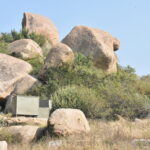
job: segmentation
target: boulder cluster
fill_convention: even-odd
[[[74,27],[70,33],[60,42],[59,37],[58,31],[54,24],[46,17],[39,15],[31,13],[24,13],[22,24],[22,28],[28,30],[29,33],[34,33],[44,36],[51,45],[51,49],[49,46],[49,51],[45,59],[43,68],[41,69],[41,73],[44,73],[47,69],[51,67],[55,67],[63,65],[63,64],[72,62],[74,58],[74,53],[77,52],[84,54],[86,56],[92,56],[93,60],[95,66],[102,69],[108,73],[113,73],[117,71],[117,57],[115,51],[119,49],[120,45],[120,41],[107,32],[97,29],[91,27],[83,26],[78,26]],[[31,59],[37,57],[44,57],[41,47],[37,43],[30,39],[20,39],[9,44],[8,52],[11,56],[0,53],[0,99],[4,99],[8,96],[15,90],[15,94],[22,94],[31,88],[38,80],[28,74],[32,71],[32,66],[24,60]],[[19,57],[19,59],[13,56]]]
[[[13,42],[9,44],[8,49],[8,55],[0,53],[0,100],[6,100],[8,96],[10,96],[13,91],[16,94],[23,94],[26,92],[38,82],[36,78],[30,75],[30,74],[33,69],[31,65],[26,61],[38,57],[42,57],[44,60],[44,64],[42,68],[40,73],[43,74],[48,68],[61,66],[65,64],[71,63],[74,59],[74,55],[76,52],[81,53],[86,56],[92,57],[94,65],[108,73],[115,73],[117,70],[117,57],[115,51],[119,49],[120,45],[120,41],[107,32],[97,29],[91,27],[83,26],[75,26],[69,34],[60,42],[58,31],[54,24],[46,17],[39,15],[31,13],[24,13],[22,24],[22,28],[26,30],[30,33],[35,33],[36,35],[40,35],[44,37],[49,45],[52,45],[48,49],[48,53],[45,57],[41,47],[34,41],[30,39],[21,39]],[[89,133],[90,129],[89,125],[84,115],[80,110],[74,109],[59,109],[54,111],[48,120],[48,126],[47,128],[50,134],[61,135],[67,135],[79,133]],[[35,136],[38,132],[39,128],[32,126],[14,126],[6,129],[12,133],[20,135],[24,141],[31,141]],[[28,135],[26,132],[28,129]]]

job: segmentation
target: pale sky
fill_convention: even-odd
[[[31,12],[39,14],[46,16],[52,20],[58,29],[60,34],[61,39],[67,35],[74,26],[79,25],[84,25],[102,29],[110,33],[121,41],[121,46],[117,53],[119,60],[119,65],[125,66],[129,65],[134,68],[135,68],[138,75],[143,75],[150,74],[150,27],[150,0],[0,0],[0,21],[1,19],[0,28],[0,32],[9,32],[13,29],[19,31],[21,28],[21,23],[23,12]]]

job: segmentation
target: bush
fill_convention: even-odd
[[[137,88],[139,93],[146,95],[150,98],[150,75],[146,75],[148,76],[144,76],[139,79],[137,83]]]
[[[17,40],[24,39],[31,39],[37,43],[42,47],[45,43],[46,41],[45,37],[41,35],[37,35],[36,33],[29,33],[29,31],[24,29],[19,32],[14,31],[16,30],[12,30],[11,33],[1,33],[0,41],[3,41],[7,43],[10,43]]]
[[[0,40],[0,53],[4,53],[7,54],[8,52],[8,44],[5,42]]]
[[[44,63],[44,62],[43,58],[39,56],[40,57],[36,57],[28,60],[26,61],[31,64],[33,68],[33,71],[31,73],[32,75],[37,76],[38,76],[39,73]]]
[[[87,117],[93,118],[116,119],[116,115],[120,115],[128,118],[133,119],[137,117],[140,118],[146,117],[150,111],[149,107],[150,105],[150,98],[148,98],[148,92],[139,90],[139,82],[141,82],[140,78],[135,74],[135,70],[129,66],[125,67],[118,66],[118,72],[114,74],[108,75],[101,70],[94,67],[90,58],[86,57],[81,54],[76,54],[76,58],[72,64],[66,65],[60,67],[48,69],[45,74],[39,77],[42,84],[31,91],[30,90],[30,94],[34,95],[38,95],[43,97],[52,98],[53,100],[54,109],[53,110],[58,108],[65,107],[79,108],[79,109],[83,110]]]
[[[9,126],[8,125],[7,121],[1,118],[0,119],[0,128],[3,127]]]
[[[101,87],[100,94],[102,98],[103,96],[104,101],[103,105],[103,109],[102,114],[101,113],[102,118],[111,119],[117,119],[117,115],[121,115],[123,117],[131,119],[138,118],[143,118],[147,116],[149,114],[150,110],[150,101],[147,96],[142,95],[138,93],[135,93],[132,89],[127,91],[122,87],[120,86],[114,88],[114,86],[112,85],[108,85],[102,88]]]
[[[100,98],[98,97],[96,92],[91,89],[85,87],[81,87],[72,85],[73,86],[67,86],[63,88],[61,88],[54,93],[51,99],[52,99],[53,103],[53,110],[60,108],[74,108],[79,109],[83,111],[87,117],[92,118],[96,118],[100,117],[101,106],[100,102],[101,102]]]

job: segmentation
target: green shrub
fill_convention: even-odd
[[[91,67],[93,64],[92,59],[92,55],[91,57],[87,56],[87,57],[80,53],[75,53],[74,65],[80,66],[84,66]]]
[[[4,127],[8,126],[8,125],[7,121],[1,118],[0,119],[0,127]]]
[[[103,106],[102,118],[111,119],[117,119],[117,116],[115,115],[120,115],[123,117],[132,119],[137,118],[141,118],[145,117],[149,114],[150,110],[150,101],[147,96],[142,95],[134,92],[132,89],[127,91],[121,86],[116,86],[115,89],[113,85],[108,85],[104,87],[101,87],[100,94],[102,98],[103,96],[104,101]]]
[[[15,31],[16,30],[12,30],[11,33],[1,33],[0,41],[3,41],[7,43],[10,43],[17,40],[24,39],[31,39],[37,43],[42,47],[45,43],[46,42],[46,38],[45,37],[41,35],[37,35],[36,33],[29,33],[29,31],[24,29],[19,32]]]
[[[44,61],[42,57],[37,57],[33,58],[26,61],[31,64],[33,68],[33,70],[31,74],[35,76],[39,76],[38,75],[44,63]]]
[[[74,108],[79,109],[83,111],[87,117],[92,118],[96,118],[100,117],[101,113],[101,108],[102,104],[101,103],[100,104],[101,100],[98,96],[96,92],[91,89],[85,87],[81,87],[72,85],[73,86],[69,86],[62,88],[58,89],[53,95],[51,98],[53,101],[53,110],[60,108]]]
[[[5,42],[0,40],[0,53],[4,53],[7,54],[8,52],[8,44]]]
[[[114,90],[108,87],[106,89],[102,89],[100,92],[101,94],[98,93],[91,89],[83,87],[75,86],[68,86],[63,88],[61,88],[57,91],[55,92],[51,98],[53,101],[53,110],[60,108],[75,108],[80,109],[84,112],[87,117],[92,118],[98,118],[111,120],[113,119],[117,119],[117,115],[120,115],[126,118],[134,119],[135,118],[142,118],[148,115],[149,111],[150,102],[148,98],[134,93],[129,95],[126,93],[122,93],[124,92],[119,90],[121,89],[114,89]]]
[[[116,119],[116,115],[120,115],[128,118],[133,119],[137,117],[140,118],[146,117],[150,111],[149,106],[150,108],[150,98],[148,98],[148,92],[144,91],[145,92],[140,92],[138,83],[141,82],[140,78],[135,74],[135,70],[129,66],[125,67],[118,66],[118,73],[108,75],[101,70],[94,67],[92,63],[90,58],[86,57],[81,54],[76,54],[76,59],[75,57],[74,63],[55,68],[51,68],[47,70],[45,74],[39,77],[42,84],[31,91],[30,92],[31,95],[37,95],[49,98],[53,98],[54,109],[62,107],[67,107],[78,108],[84,111],[87,117],[97,118],[112,119]]]
[[[137,88],[139,93],[146,95],[150,98],[150,75],[146,75],[148,76],[144,76],[139,79],[137,83]]]

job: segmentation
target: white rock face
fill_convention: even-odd
[[[120,42],[110,34],[107,32],[97,29],[85,26],[77,26],[72,29],[72,31],[61,41],[70,47],[74,52],[79,52],[85,55],[86,56],[91,56],[93,57],[93,61],[96,67],[100,68],[109,73],[112,73],[117,71],[117,66],[116,68],[117,61],[117,57],[114,51],[118,50],[120,46]]]
[[[53,112],[50,117],[48,121],[48,127],[49,131],[57,135],[63,135],[63,136],[75,134],[88,133],[90,130],[90,128],[87,120],[84,114],[81,110],[75,109],[65,109],[61,108],[63,109],[58,109]]]
[[[27,76],[28,73],[32,71],[32,66],[28,63],[24,61],[8,55],[2,54],[0,52],[0,99],[4,99],[5,98],[14,90],[15,90],[16,86],[20,80]]]
[[[48,39],[52,45],[54,45],[59,42],[59,35],[56,27],[51,20],[50,20],[46,17],[40,15],[27,12],[25,12],[24,15],[22,22],[22,24],[23,28],[28,30],[31,33],[35,33],[39,35],[42,35]]]
[[[72,62],[74,58],[74,54],[72,50],[66,45],[62,43],[57,43],[56,45],[52,47],[52,48],[48,54],[48,55],[45,61],[44,66],[42,70],[42,73],[44,73],[47,69],[51,67],[55,67],[62,66],[64,64],[70,63]]]
[[[38,81],[38,80],[30,75],[26,74],[28,75],[26,75],[21,79],[17,82],[15,89],[17,91],[14,91],[18,94],[23,94],[35,85]]]
[[[40,47],[37,43],[30,39],[20,39],[22,40],[18,40],[13,42],[9,44],[9,46],[8,50],[11,55],[17,56],[23,59],[31,59],[39,56],[43,57],[42,49]]]
[[[7,143],[6,141],[0,141],[0,150],[7,150],[7,146],[8,148]]]

